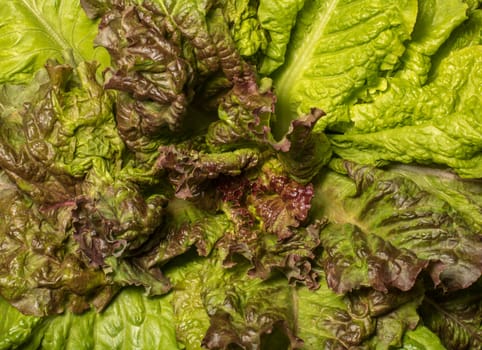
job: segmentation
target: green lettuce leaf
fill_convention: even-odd
[[[175,268],[168,270],[167,275],[173,280],[173,303],[176,317],[179,342],[191,350],[204,348],[213,349],[228,349],[236,345],[246,349],[269,348],[284,348],[289,344],[296,348],[300,341],[294,336],[295,326],[293,288],[286,284],[283,278],[275,278],[269,281],[263,281],[257,278],[246,278],[247,269],[250,265],[240,264],[233,268],[227,269],[222,266],[218,258],[214,258],[201,260],[197,258],[186,261]]]
[[[216,212],[211,208],[205,208],[188,200],[172,199],[166,209],[166,225],[162,228],[163,238],[161,242],[145,255],[136,260],[137,263],[150,268],[157,265],[161,266],[167,263],[172,259],[189,251],[194,245],[199,256],[208,256],[215,246],[217,242],[227,231],[231,229],[232,224],[226,216]]]
[[[31,337],[32,333],[36,331],[36,327],[42,322],[42,318],[34,316],[26,316],[10,305],[7,301],[0,297],[0,308],[2,315],[0,323],[0,333],[3,337],[0,341],[0,349],[4,350],[16,348],[20,347],[23,344]]]
[[[331,349],[346,349],[352,346],[358,345],[369,337],[374,331],[376,327],[376,322],[370,318],[370,314],[361,315],[351,314],[349,307],[343,296],[335,293],[325,284],[321,284],[320,288],[315,291],[311,291],[304,288],[297,290],[298,324],[298,330],[300,338],[304,341],[303,348],[307,350],[324,348]]]
[[[206,281],[207,291],[204,298],[210,319],[210,325],[204,338],[202,344],[209,349],[226,349],[233,345],[237,345],[247,349],[256,349],[260,347],[270,348],[285,347],[298,348],[302,342],[294,335],[295,320],[293,302],[294,302],[292,288],[286,285],[284,279],[275,279],[268,281],[239,277],[246,275],[246,269],[235,269],[229,269],[225,277],[220,278],[219,273],[211,273]]]
[[[257,11],[258,1],[240,0],[229,0],[224,2],[223,7],[223,14],[229,24],[229,32],[235,44],[240,55],[244,57],[250,57],[266,49],[268,38],[264,30],[263,30],[257,17]]]
[[[8,315],[0,321],[0,328],[2,336],[0,343],[0,349],[12,349],[16,348],[27,349],[132,349],[179,349],[172,321],[173,311],[169,297],[147,298],[137,289],[125,289],[114,299],[108,309],[101,313],[91,311],[80,315],[68,313],[59,316],[43,318],[23,315],[0,299],[0,305],[3,314]]]
[[[431,331],[426,326],[419,325],[413,330],[409,330],[404,334],[402,347],[400,347],[400,350],[446,350],[446,349],[439,339],[436,334]]]
[[[333,166],[341,172],[346,173],[347,177],[334,173],[327,173],[315,187],[317,200],[313,206],[315,215],[326,215],[331,222],[321,231],[321,243],[324,248],[322,257],[329,285],[340,293],[367,286],[383,291],[396,288],[409,291],[416,282],[421,271],[425,270],[431,274],[434,285],[450,290],[465,289],[479,278],[482,272],[479,226],[471,223],[480,221],[480,201],[471,202],[470,198],[460,196],[452,201],[460,204],[452,206],[440,193],[445,186],[456,188],[457,178],[439,183],[439,190],[431,191],[427,185],[417,185],[427,177],[434,176],[429,173],[386,171],[339,160],[333,162]],[[457,207],[463,208],[466,204],[474,209],[475,220],[470,219],[467,211],[457,211]],[[480,198],[480,187],[475,181],[471,186],[476,198]]]
[[[467,19],[466,12],[468,6],[463,1],[457,0],[442,1],[432,0],[422,0],[418,2],[418,11],[416,23],[405,53],[401,59],[401,66],[397,72],[397,76],[401,76],[407,80],[413,80],[419,84],[424,84],[431,68],[431,64],[430,57],[434,55],[440,47],[449,37],[455,28]]]
[[[277,108],[278,112],[277,134],[283,133],[294,116],[306,113],[314,107],[324,110],[329,118],[320,120],[316,130],[322,131],[329,121],[335,119],[346,120],[346,106],[355,102],[360,94],[367,88],[376,86],[380,77],[385,73],[394,69],[405,50],[404,42],[409,39],[415,22],[417,10],[417,1],[391,1],[382,3],[367,1],[314,1],[307,3],[300,13],[288,49],[287,61],[275,75],[274,82],[278,98]]]
[[[392,161],[407,163],[415,162],[422,163],[436,163],[452,167],[461,177],[478,178],[482,177],[481,159],[482,141],[480,112],[482,103],[481,96],[482,78],[480,74],[482,62],[482,46],[477,45],[458,50],[441,62],[436,73],[430,82],[422,87],[413,84],[407,80],[394,78],[388,90],[372,103],[353,106],[353,115],[354,129],[343,135],[335,135],[331,137],[335,153],[346,159],[365,164],[382,164]]]
[[[465,1],[469,7],[466,14],[468,18],[452,32],[451,36],[446,40],[437,52],[432,59],[432,71],[436,72],[441,61],[452,53],[460,49],[471,46],[480,45],[482,42],[482,36],[479,29],[482,27],[482,9],[480,9],[480,1],[475,0],[473,1]]]
[[[418,18],[400,65],[392,75],[379,80],[378,86],[367,90],[357,102],[348,107],[349,123],[345,124],[345,134],[333,134],[331,138],[335,153],[344,158],[364,164],[383,165],[392,162],[434,164],[451,167],[462,177],[477,178],[482,176],[480,157],[481,136],[479,132],[481,99],[480,66],[481,62],[480,11],[462,1],[420,1]]]
[[[266,47],[263,51],[263,57],[258,69],[259,72],[266,75],[270,74],[278,68],[284,63],[287,46],[290,40],[292,28],[294,27],[298,13],[303,7],[305,0],[286,0],[282,1],[264,0],[259,0],[258,16],[261,27],[267,31],[269,36],[269,40]]]
[[[203,290],[205,276],[204,273],[210,267],[204,263],[211,261],[197,257],[193,258],[188,254],[175,259],[177,264],[172,266],[165,271],[167,275],[173,283],[172,298],[172,305],[174,312],[174,316],[172,320],[175,326],[177,340],[180,345],[187,350],[202,350],[201,346],[202,340],[210,324],[209,316],[205,307],[202,290]]]
[[[74,65],[87,60],[96,60],[105,67],[109,62],[109,58],[104,49],[94,47],[92,43],[97,31],[97,23],[88,19],[80,6],[74,6],[68,1],[60,1],[52,2],[41,0],[15,0],[6,2],[0,9],[0,45],[2,49],[0,55],[0,84],[7,83],[26,83],[30,81],[34,73],[44,66],[47,60],[56,59],[64,63]]]

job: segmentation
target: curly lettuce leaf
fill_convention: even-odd
[[[28,83],[32,78],[34,73],[44,66],[47,60],[56,59],[64,63],[75,65],[84,61],[96,60],[105,67],[109,62],[109,58],[104,49],[94,47],[93,40],[97,32],[97,22],[89,20],[80,7],[68,1],[57,1],[53,3],[49,1],[39,0],[16,0],[5,3],[0,10],[0,45],[2,49],[0,55],[0,84],[7,83]]]
[[[156,164],[160,171],[167,172],[168,178],[175,188],[176,196],[183,199],[198,196],[202,191],[206,182],[212,181],[222,175],[229,176],[236,176],[241,174],[244,170],[248,170],[256,167],[259,163],[261,155],[256,149],[246,148],[236,150],[231,152],[213,153],[198,151],[189,144],[180,144],[175,146],[161,146],[159,150],[159,157]]]
[[[318,232],[321,222],[305,225],[313,192],[311,183],[301,184],[290,178],[281,165],[274,157],[261,166],[257,162],[248,167],[243,160],[252,158],[238,158],[242,154],[259,156],[258,150],[242,149],[233,152],[213,153],[201,153],[191,149],[180,158],[168,157],[169,153],[164,153],[158,162],[168,174],[170,180],[176,189],[176,197],[184,199],[184,203],[176,198],[166,210],[176,216],[172,222],[164,227],[165,238],[144,261],[148,264],[163,264],[166,257],[179,255],[195,245],[202,256],[207,254],[216,241],[216,249],[221,251],[227,266],[234,264],[238,256],[242,256],[252,263],[252,274],[267,279],[275,271],[283,271],[291,282],[299,281],[316,287],[316,275],[311,270],[310,259],[314,258],[314,250],[319,244]],[[207,196],[211,192],[215,193]]]
[[[118,90],[116,106],[116,121],[120,136],[129,148],[139,153],[153,153],[159,145],[158,136],[164,129],[173,130],[180,127],[181,119],[185,114],[192,92],[192,80],[195,63],[185,57],[180,39],[174,39],[181,34],[174,24],[154,4],[133,6],[129,2],[117,1],[106,4],[89,1],[83,1],[84,8],[95,9],[95,15],[102,15],[96,43],[106,48],[112,58],[112,65],[106,78],[105,88]],[[186,14],[182,11],[179,16]]]
[[[141,270],[135,264],[131,257],[144,251],[143,245],[148,242],[161,224],[166,201],[161,188],[146,193],[142,182],[133,175],[131,164],[126,160],[125,147],[116,130],[112,107],[113,97],[101,87],[96,78],[96,64],[82,63],[75,70],[67,65],[49,63],[47,67],[48,79],[39,86],[37,93],[23,108],[8,105],[8,98],[4,101],[6,108],[2,120],[0,151],[0,164],[11,185],[7,187],[1,213],[3,222],[8,223],[1,231],[4,242],[0,274],[4,277],[0,284],[0,293],[22,312],[38,315],[61,313],[67,308],[79,313],[92,305],[97,309],[103,309],[121,285],[144,285],[151,294],[163,294],[169,286],[158,269]]]
[[[421,272],[425,270],[431,275],[434,285],[449,290],[457,290],[467,288],[479,278],[482,272],[482,263],[479,226],[481,210],[480,203],[462,195],[452,201],[445,199],[446,195],[440,195],[444,188],[456,188],[458,180],[453,178],[439,184],[433,192],[425,183],[425,177],[435,176],[431,173],[399,172],[395,169],[386,171],[339,160],[332,165],[346,175],[327,173],[315,187],[318,200],[314,204],[314,215],[326,215],[331,222],[321,231],[321,240],[324,251],[322,257],[329,285],[339,292],[346,292],[366,285],[383,292],[393,287],[404,291],[413,288]],[[471,186],[476,198],[480,197],[480,187],[475,181]],[[469,218],[474,213],[478,219]],[[464,210],[465,204],[471,214]],[[456,206],[449,203],[460,202]]]
[[[159,244],[146,254],[136,260],[140,264],[149,268],[157,265],[161,266],[167,263],[174,258],[188,252],[192,247],[196,247],[196,250],[199,256],[208,256],[214,248],[217,242],[227,231],[231,229],[232,224],[226,216],[198,206],[188,200],[172,199],[166,209],[166,223],[162,230],[163,238]]]
[[[320,110],[314,109],[308,114],[292,121],[287,133],[279,142],[274,145],[274,148],[283,152],[278,152],[277,156],[289,176],[298,182],[303,183],[310,182],[329,161],[332,155],[330,142],[325,134],[312,132],[318,120],[326,114]]]
[[[107,3],[87,0],[81,3],[91,17],[102,16],[96,43],[106,48],[112,57],[112,65],[106,75],[106,88],[117,90],[116,121],[120,136],[134,155],[137,163],[146,169],[152,166],[158,147],[176,137],[180,139],[187,123],[202,124],[195,119],[201,118],[202,114],[190,117],[186,114],[193,112],[192,104],[195,91],[211,76],[222,71],[227,64],[235,70],[239,69],[237,52],[224,40],[227,35],[218,29],[225,28],[217,22],[224,23],[217,7],[211,9],[212,4],[188,1],[149,3],[138,4],[134,1],[111,1]],[[225,50],[220,45],[228,45]]]
[[[221,196],[222,203],[221,208],[233,224],[231,229],[225,233],[218,243],[218,248],[221,252],[226,266],[234,266],[241,256],[252,263],[251,275],[267,279],[277,271],[283,272],[291,283],[303,283],[315,289],[317,283],[317,274],[312,268],[312,261],[315,249],[319,246],[319,231],[323,223],[318,221],[307,225],[306,221],[311,204],[313,193],[313,188],[311,184],[302,185],[291,179],[281,169],[280,164],[275,161],[270,161],[265,164],[256,178],[251,179],[242,177],[222,179],[217,188]]]
[[[106,88],[118,90],[116,118],[120,135],[130,149],[134,151],[138,160],[144,159],[150,166],[160,145],[172,142],[172,138],[186,139],[185,131],[194,123],[203,129],[207,126],[198,120],[213,120],[208,116],[216,114],[212,107],[221,109],[219,115],[222,120],[223,108],[226,114],[235,113],[236,104],[242,105],[239,113],[243,114],[243,108],[251,112],[255,111],[261,115],[270,112],[262,108],[272,109],[273,96],[269,89],[260,92],[258,98],[253,95],[257,94],[255,73],[242,57],[252,55],[243,52],[239,37],[250,44],[257,40],[245,40],[244,31],[236,27],[244,27],[251,19],[257,23],[255,6],[248,2],[227,2],[223,4],[214,2],[184,1],[174,3],[166,1],[136,5],[130,2],[114,1],[106,5],[93,1],[84,1],[83,5],[91,16],[102,16],[97,43],[107,48],[113,59],[113,66],[107,75]],[[233,94],[242,101],[232,101],[224,95]],[[198,110],[207,110],[204,115]],[[262,107],[258,112],[256,107]]]
[[[210,124],[206,136],[206,142],[211,151],[235,150],[241,147],[245,148],[251,146],[263,147],[273,142],[273,138],[270,132],[270,122],[274,112],[274,104],[276,99],[271,88],[271,81],[265,79],[258,84],[254,70],[247,70],[242,77],[238,77],[232,89],[225,95],[218,108],[218,114],[219,120]]]
[[[228,222],[223,235],[217,236],[216,248],[221,252],[226,266],[234,265],[239,257],[245,257],[252,265],[251,274],[267,279],[278,270],[284,273],[291,282],[305,283],[312,288],[316,286],[316,274],[312,272],[310,260],[314,258],[314,251],[319,244],[318,233],[321,222],[305,225],[313,192],[310,181],[331,156],[329,142],[320,134],[313,134],[313,128],[316,122],[323,114],[319,109],[294,121],[291,129],[282,141],[275,143],[269,125],[273,110],[274,99],[269,85],[257,84],[252,70],[247,70],[236,79],[232,88],[225,96],[219,107],[219,120],[210,125],[205,138],[200,137],[181,143],[159,147],[159,156],[155,165],[160,176],[166,176],[173,187],[176,197],[191,201],[202,210],[217,210],[225,216],[212,217],[213,223]],[[159,244],[153,261],[161,262],[163,258],[159,255],[168,247],[184,250],[203,241],[194,225],[188,223],[189,230],[174,230],[171,237],[182,234],[182,244],[176,247],[176,243]],[[295,153],[306,150],[306,155],[301,160]],[[193,215],[197,216],[194,209],[186,209]],[[207,201],[211,202],[207,208],[203,206]]]
[[[40,210],[10,182],[2,171],[1,176],[2,183],[1,190],[2,197],[0,218],[3,224],[0,233],[2,238],[0,266],[0,295],[23,313],[38,316],[61,313],[66,309],[80,312],[91,306],[101,309],[116,292],[102,270],[89,266],[77,252],[77,248],[70,238],[73,233],[68,206],[61,207],[57,210]]]
[[[482,284],[480,279],[476,284],[465,290],[447,294],[434,293],[427,295],[420,309],[420,313],[427,327],[440,337],[441,342],[449,349],[474,349],[479,348],[482,344],[482,315],[481,308],[482,304],[481,291]]]
[[[293,288],[283,282],[283,278],[275,278],[267,282],[257,278],[246,278],[248,265],[244,264],[228,269],[222,266],[220,259],[213,257],[201,260],[197,258],[185,261],[175,268],[168,269],[167,274],[174,283],[173,302],[177,327],[179,342],[191,350],[204,348],[213,349],[227,349],[234,346],[239,346],[246,349],[254,349],[277,344],[283,349],[290,343],[294,348],[300,341],[294,336],[295,322]],[[276,336],[272,337],[273,332]]]

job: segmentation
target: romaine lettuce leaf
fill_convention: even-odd
[[[409,39],[415,23],[417,10],[417,1],[410,0],[402,1],[348,1],[332,0],[307,2],[299,15],[287,52],[286,62],[276,74],[274,80],[278,100],[277,107],[279,120],[276,125],[278,135],[284,131],[295,116],[306,113],[312,108],[316,107],[326,112],[329,119],[321,119],[316,130],[322,131],[330,120],[347,121],[346,106],[356,102],[359,94],[366,89],[377,85],[381,77],[395,68],[405,50],[405,42]]]
[[[42,0],[13,0],[5,3],[0,9],[0,63],[0,84],[7,83],[29,83],[34,73],[43,67],[47,60],[56,59],[63,63],[74,65],[84,61],[96,60],[105,67],[109,64],[109,57],[103,48],[95,48],[92,43],[97,31],[97,23],[88,19],[83,10],[78,6],[72,6],[71,2],[62,0],[53,2]]]
[[[449,37],[454,29],[467,19],[466,12],[468,6],[463,1],[457,0],[440,1],[434,0],[422,0],[418,2],[418,10],[417,19],[409,42],[408,42],[406,51],[401,59],[401,66],[397,71],[396,76],[401,76],[407,80],[412,80],[418,84],[424,84],[431,69],[431,62],[430,57],[434,55],[440,47]]]
[[[29,339],[36,330],[36,327],[42,322],[42,318],[40,317],[25,315],[10,305],[7,301],[0,297],[0,309],[3,317],[0,320],[0,334],[2,335],[2,339],[0,339],[0,349],[6,350],[20,347],[23,344]]]
[[[389,80],[389,88],[372,102],[353,106],[352,113],[353,128],[343,135],[335,135],[331,136],[334,152],[344,158],[365,164],[385,164],[390,161],[409,163],[435,163],[449,166],[462,177],[475,178],[482,178],[482,163],[481,159],[482,143],[481,125],[482,87],[482,45],[475,45],[455,51],[441,62],[430,82],[423,86],[417,85],[406,79],[396,78]]]
[[[167,349],[172,350],[181,349],[177,342],[173,322],[173,309],[170,303],[170,297],[147,298],[142,292],[136,289],[125,289],[114,299],[108,309],[101,313],[92,311],[79,315],[68,312],[59,316],[43,318],[23,315],[0,298],[0,307],[4,316],[0,322],[0,329],[2,336],[0,343],[0,349],[47,349],[51,350],[78,349],[142,349],[146,348],[163,350]]]
[[[446,346],[445,348],[435,333],[431,332],[427,327],[420,325],[413,330],[409,330],[404,334],[402,347],[398,348],[401,350],[446,350]]]
[[[258,17],[261,25],[268,33],[269,40],[266,48],[263,52],[263,56],[258,71],[263,74],[271,74],[284,63],[287,46],[290,40],[292,28],[294,27],[298,13],[303,7],[305,0],[286,0],[282,1],[264,0],[259,0]]]

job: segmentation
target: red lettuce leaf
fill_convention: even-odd
[[[393,288],[408,290],[412,288],[422,271],[426,271],[431,277],[435,286],[448,290],[456,290],[466,288],[476,281],[482,273],[482,242],[480,232],[474,224],[480,221],[480,205],[461,195],[468,190],[462,189],[458,196],[449,199],[445,193],[448,188],[457,188],[457,178],[450,178],[446,181],[430,181],[431,176],[438,179],[438,174],[423,173],[396,169],[383,170],[368,166],[362,166],[347,161],[337,160],[332,163],[333,167],[346,175],[328,173],[315,187],[318,200],[313,214],[327,216],[331,222],[321,234],[324,264],[330,286],[340,293],[365,286],[369,286],[381,291]],[[467,216],[469,212],[476,217]],[[478,186],[475,182],[472,187]]]

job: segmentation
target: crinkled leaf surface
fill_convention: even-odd
[[[429,172],[424,174],[413,172],[400,173],[395,170],[385,171],[344,161],[333,162],[349,177],[331,173],[327,174],[316,187],[319,207],[315,204],[314,212],[328,216],[331,222],[321,233],[324,263],[329,285],[339,292],[345,292],[361,286],[370,286],[379,290],[386,290],[393,287],[403,290],[411,290],[421,271],[426,269],[431,275],[434,283],[450,290],[464,289],[475,282],[482,273],[481,239],[480,230],[464,209],[459,210],[436,191],[431,192],[427,186],[419,186],[418,181],[424,182],[424,178],[431,176]],[[480,200],[471,204],[471,197],[460,196],[455,202],[459,201],[459,207],[474,208],[475,222],[480,222]],[[480,185],[476,181],[471,186],[476,199],[480,197]],[[448,186],[461,180],[453,178],[438,186]],[[340,187],[339,191],[332,190]]]
[[[4,350],[16,348],[23,344],[31,337],[33,332],[35,332],[37,326],[42,322],[42,318],[33,316],[26,316],[10,305],[7,301],[0,297],[0,308],[2,315],[0,323],[0,333],[3,337],[0,341],[0,349]]]
[[[223,257],[226,266],[234,265],[239,257],[243,257],[252,263],[250,274],[267,280],[276,271],[282,271],[292,283],[302,282],[314,289],[317,284],[317,275],[311,265],[315,250],[319,245],[319,231],[323,223],[319,221],[306,225],[307,218],[313,193],[313,188],[311,184],[303,185],[289,178],[276,161],[266,162],[256,179],[241,178],[224,179],[219,183],[218,190],[222,196],[222,209],[233,224],[218,243],[218,247]]]
[[[449,349],[476,349],[481,347],[482,343],[482,312],[481,281],[479,280],[476,284],[465,290],[445,295],[439,293],[435,293],[426,297],[421,307],[420,312],[425,324],[429,328],[439,336],[443,344]]]
[[[83,63],[73,70],[70,66],[50,63],[47,67],[49,79],[39,86],[38,92],[25,108],[9,108],[3,117],[2,137],[0,143],[0,164],[3,169],[2,176],[7,182],[2,200],[2,255],[0,292],[8,300],[25,313],[40,315],[59,313],[67,308],[80,312],[92,305],[99,309],[105,306],[121,284],[142,284],[156,295],[167,289],[162,278],[157,274],[160,284],[149,272],[136,270],[136,276],[125,272],[134,269],[126,260],[118,264],[124,268],[115,280],[107,276],[112,270],[105,270],[107,257],[129,255],[147,241],[162,221],[164,198],[159,194],[144,195],[136,179],[124,174],[123,158],[124,146],[115,129],[111,95],[105,92],[96,80],[96,64]]]
[[[388,293],[376,291],[372,289],[365,289],[344,295],[336,293],[327,286],[324,274],[320,272],[322,278],[319,289],[312,291],[302,287],[296,289],[298,324],[299,335],[304,343],[302,348],[307,350],[324,348],[329,349],[391,349],[400,347],[404,342],[403,337],[416,327],[419,323],[417,308],[420,304],[424,291],[420,283],[413,290],[406,292],[392,290]]]
[[[482,46],[478,45],[458,50],[441,62],[432,80],[422,87],[405,79],[395,78],[390,82],[389,89],[372,103],[353,106],[354,129],[343,135],[335,135],[331,138],[335,153],[344,158],[366,164],[381,164],[391,161],[407,163],[415,162],[422,163],[436,163],[452,167],[461,177],[478,178],[482,177],[481,158],[482,136],[480,132],[482,103],[481,96]]]
[[[392,70],[405,50],[404,42],[409,38],[415,23],[418,2],[412,0],[380,2],[331,0],[332,1],[311,1],[306,3],[299,16],[288,49],[287,61],[276,74],[274,82],[279,100],[277,106],[279,112],[278,133],[289,125],[294,116],[306,113],[314,107],[324,110],[329,116],[335,112],[343,117],[345,106],[354,102],[358,94],[365,89],[376,84],[382,72]],[[329,119],[320,121],[318,127],[321,131]]]
[[[178,268],[166,272],[172,278],[174,287],[173,300],[176,315],[179,340],[189,349],[200,349],[202,344],[209,349],[226,349],[237,345],[247,349],[256,349],[262,346],[269,346],[271,341],[280,341],[279,346],[283,348],[290,344],[295,347],[300,342],[294,335],[294,309],[293,288],[283,282],[283,278],[275,278],[269,281],[263,281],[258,278],[246,278],[247,267],[244,263],[233,268],[227,269],[223,267],[218,259],[199,260],[195,259]],[[281,339],[270,338],[271,332],[275,332]]]
[[[291,349],[296,348],[307,349],[347,349],[358,346],[362,349],[369,348],[370,344],[387,344],[383,349],[389,349],[387,339],[398,339],[392,345],[401,344],[401,340],[408,328],[412,329],[417,325],[418,319],[416,312],[423,290],[418,287],[408,293],[398,292],[388,294],[371,291],[363,291],[351,296],[339,295],[332,291],[322,279],[319,288],[314,291],[304,287],[289,287],[279,276],[263,282],[257,278],[245,278],[247,265],[239,263],[236,267],[227,269],[216,263],[216,259],[185,258],[177,261],[178,265],[169,269],[166,274],[173,280],[173,300],[178,339],[188,350],[201,349],[201,341],[208,349],[228,349],[235,344],[246,349]]]
[[[89,267],[77,253],[75,246],[69,238],[72,233],[72,228],[69,219],[69,208],[62,208],[56,211],[41,211],[27,198],[21,194],[2,172],[2,197],[0,218],[2,223],[0,234],[2,238],[0,266],[0,294],[25,314],[41,315],[61,313],[67,308],[79,311],[89,307],[90,303],[101,308],[113,293],[109,286],[109,281],[101,270]]]
[[[428,328],[424,326],[420,325],[413,330],[409,330],[404,334],[402,347],[400,347],[400,350],[446,350],[446,348],[441,342],[437,335]]]
[[[76,348],[244,349],[393,349],[443,349],[433,333],[420,323],[420,318],[450,346],[478,346],[478,305],[473,287],[464,297],[452,291],[469,287],[481,275],[481,190],[478,181],[462,181],[451,172],[415,166],[400,166],[378,169],[336,159],[330,171],[322,168],[333,155],[324,130],[346,132],[330,138],[340,156],[343,147],[335,143],[337,138],[388,132],[366,162],[377,164],[395,161],[445,164],[467,177],[479,177],[479,43],[478,1],[435,0],[377,1],[191,1],[83,0],[82,4],[90,17],[103,17],[97,41],[108,49],[113,59],[103,87],[95,78],[94,65],[47,66],[48,79],[40,74],[32,87],[3,86],[0,95],[0,179],[2,229],[0,292],[25,312],[40,314],[58,313],[65,308],[80,312],[91,304],[100,310],[119,292],[105,311],[45,317],[20,316],[9,306],[0,322],[1,346],[8,348],[23,343],[26,348]],[[69,38],[52,53],[55,59],[76,61],[82,49],[68,48]],[[37,1],[48,25],[51,12],[70,13],[61,1],[44,6]],[[259,79],[258,73],[269,74],[282,65],[289,40],[288,59],[275,78],[274,91],[268,78]],[[276,143],[271,126],[291,129]],[[421,144],[418,152],[405,146],[410,136]],[[27,79],[21,63],[11,79]],[[140,293],[160,294],[173,290],[167,297],[148,299]],[[42,59],[34,52],[27,52],[35,68]],[[125,285],[140,285],[142,289],[118,291]],[[12,1],[4,12],[28,2]],[[60,24],[70,16],[53,16]],[[78,28],[78,21],[69,21],[68,27]],[[397,158],[406,147],[407,158]],[[405,136],[390,131],[408,131]]]
[[[426,0],[418,1],[418,8],[417,19],[406,51],[401,59],[401,67],[396,75],[421,84],[425,83],[431,67],[430,57],[434,55],[440,47],[449,37],[454,29],[467,19],[466,13],[468,5],[463,1],[457,0],[442,1]]]
[[[156,265],[162,265],[167,263],[173,258],[188,252],[194,245],[199,256],[208,256],[220,238],[222,238],[226,231],[231,230],[232,224],[226,216],[220,213],[216,213],[198,206],[191,202],[186,200],[172,199],[167,208],[166,224],[163,228],[163,232],[164,236],[160,243],[148,253],[137,260],[140,264],[149,268]]]

